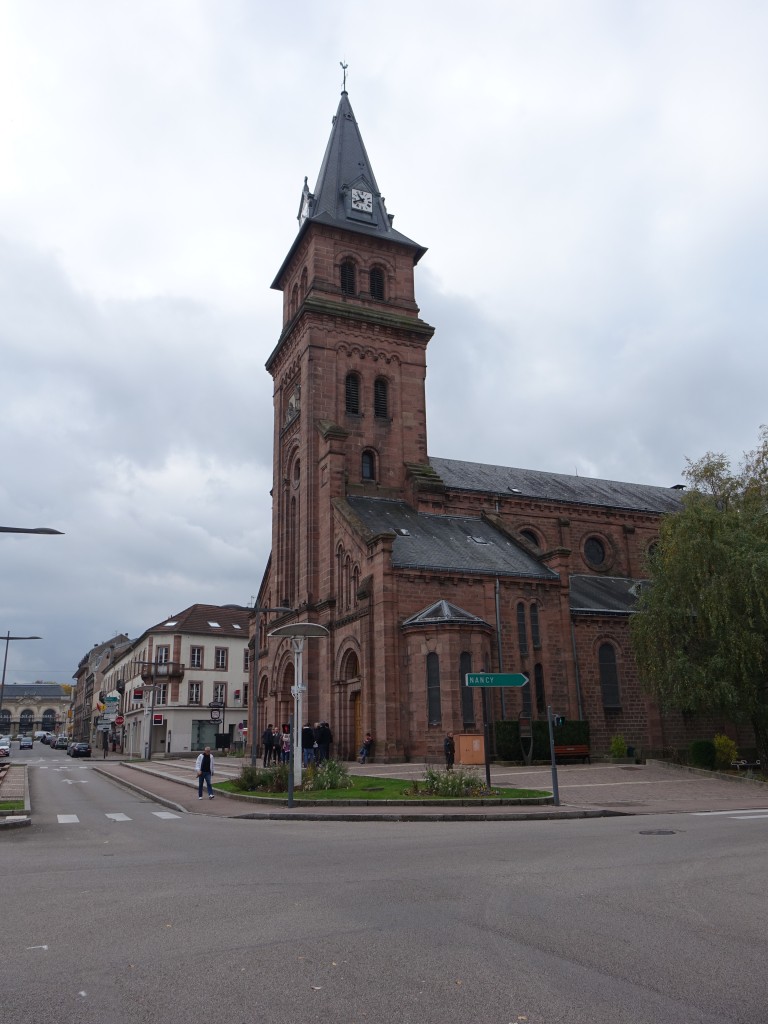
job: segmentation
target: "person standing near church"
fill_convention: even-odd
[[[203,784],[206,783],[209,800],[214,798],[211,779],[214,773],[214,759],[211,753],[210,748],[206,746],[203,753],[198,756],[196,763],[196,769],[198,780],[198,799],[203,799]]]
[[[444,740],[444,752],[446,764],[446,770],[449,771],[453,769],[455,757],[455,744],[454,737],[452,732],[448,732]]]

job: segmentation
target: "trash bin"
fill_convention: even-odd
[[[485,763],[484,737],[479,734],[459,734],[454,737],[456,742],[456,763],[464,765],[477,765]]]

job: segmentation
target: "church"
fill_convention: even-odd
[[[414,274],[427,249],[393,227],[346,90],[341,97],[313,193],[305,178],[298,215],[299,231],[271,286],[283,293],[282,331],[265,365],[274,382],[272,545],[251,622],[252,662],[250,736],[256,742],[267,724],[288,722],[293,709],[294,658],[289,641],[269,634],[276,627],[307,621],[325,627],[328,636],[304,641],[304,720],[330,722],[336,757],[354,758],[365,733],[373,733],[377,761],[440,760],[445,732],[471,735],[483,732],[482,692],[463,684],[468,672],[525,673],[527,686],[489,690],[491,719],[546,718],[548,706],[569,719],[589,721],[592,752],[604,753],[616,733],[643,752],[683,745],[693,738],[684,716],[662,717],[641,688],[631,649],[628,624],[644,579],[647,554],[656,539],[660,517],[679,508],[680,490],[431,457],[429,453],[425,394],[426,350],[435,329],[419,317]]]

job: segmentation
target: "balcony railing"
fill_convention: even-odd
[[[141,668],[141,677],[144,683],[150,684],[154,682],[175,681],[179,681],[183,679],[185,668],[184,664],[175,662],[153,663],[144,663]]]

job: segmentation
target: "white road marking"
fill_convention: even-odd
[[[691,812],[694,816],[739,816],[743,815],[748,816],[763,817],[768,816],[768,808],[764,809],[758,808],[750,809],[738,809],[723,811]]]
[[[161,811],[157,812],[152,812],[153,815],[165,820],[171,819],[175,819],[180,817],[180,815],[171,812],[165,811]]]
[[[82,784],[86,784],[88,780],[81,779],[75,780],[69,779],[65,779],[61,781],[63,781],[67,784],[75,784],[79,783]]]
[[[48,945],[36,945],[34,946],[26,947],[26,950],[33,950],[37,949],[48,950]]]
[[[105,816],[114,821],[129,821],[133,819],[121,812],[117,812],[115,813],[107,813]]]
[[[59,814],[57,816],[59,824],[79,823],[79,816],[72,814],[73,815]]]

